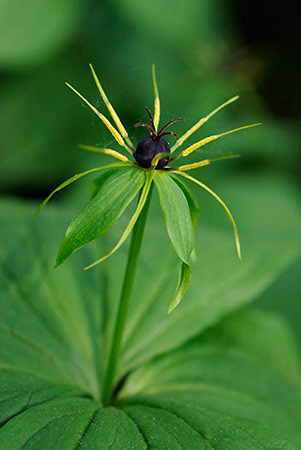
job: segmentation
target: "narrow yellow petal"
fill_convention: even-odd
[[[137,207],[128,225],[122,235],[120,239],[116,245],[109,253],[93,263],[86,267],[85,266],[85,270],[87,270],[102,262],[114,254],[123,244],[129,235],[133,228],[140,214],[147,199],[149,193],[153,178],[154,174],[150,171],[147,175],[146,181],[143,188]]]
[[[175,172],[172,172],[180,175],[194,182],[211,194],[223,207],[225,210],[232,224],[234,231],[237,253],[240,260],[241,258],[241,251],[239,237],[237,227],[233,217],[230,211],[226,205],[220,197],[213,191],[207,186],[203,183],[187,174],[180,171],[173,171]]]
[[[109,101],[100,83],[99,79],[96,74],[92,65],[93,64],[89,64],[94,80],[103,100],[107,108],[117,127],[117,128],[122,136],[132,148],[133,149],[135,148],[134,147],[128,136],[128,134],[111,103]]]
[[[207,137],[193,144],[184,150],[181,154],[181,156],[185,157],[187,156],[197,149],[207,144],[212,141],[229,134],[246,129],[260,125],[262,124],[260,123],[256,123],[254,124],[253,124],[241,127],[218,134]]]
[[[206,116],[202,118],[191,128],[183,135],[182,135],[172,147],[171,149],[172,153],[174,151],[183,144],[185,140],[186,140],[196,131],[214,115],[219,111],[230,104],[237,100],[239,97],[238,95],[231,98],[227,101],[215,109]]]
[[[212,162],[216,162],[215,161],[227,159],[239,157],[241,155],[237,154],[233,154],[231,155],[226,155],[214,158],[204,160],[190,164],[184,165],[178,167],[178,170],[185,171],[187,171],[198,168],[208,165]]]
[[[111,149],[106,148],[102,148],[93,146],[81,145],[80,143],[79,147],[85,150],[103,154],[109,155],[119,160],[126,162],[130,161],[129,160],[127,157],[116,151]]]
[[[115,139],[118,143],[120,145],[123,147],[126,147],[125,143],[121,135],[120,134],[105,116],[101,113],[86,99],[74,88],[68,83],[66,81],[66,85],[78,95],[91,109],[102,121],[106,126],[109,130]]]
[[[152,77],[153,81],[154,97],[155,95],[154,102],[154,123],[155,129],[157,132],[160,119],[160,101],[158,88],[157,84],[156,79],[155,65],[153,63],[152,68]]]

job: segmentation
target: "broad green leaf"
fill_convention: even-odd
[[[216,410],[183,403],[172,399],[166,401],[163,397],[149,397],[133,400],[132,404],[122,408],[135,422],[142,431],[145,439],[149,446],[156,448],[195,450],[203,449],[236,450],[246,449],[259,450],[266,448],[299,450],[292,442],[259,422],[229,415]]]
[[[169,236],[174,248],[180,259],[188,265],[188,261],[193,248],[194,242],[193,228],[188,203],[181,189],[166,172],[160,171],[154,179],[154,181],[158,191],[160,202],[165,217],[166,225]]]
[[[145,176],[143,171],[133,166],[121,168],[112,174],[105,179],[96,195],[71,223],[67,229],[64,239],[59,249],[56,264],[57,266],[61,264],[75,251],[91,241],[99,237],[105,233],[121,215],[129,204],[136,196],[142,187],[145,180]]]
[[[0,430],[0,438],[2,443],[9,442],[8,448],[17,450],[21,448],[32,449],[40,447],[48,449],[56,447],[70,449],[77,445],[82,436],[89,425],[95,413],[97,407],[96,403],[91,401],[90,399],[72,398],[62,398],[45,401],[40,404],[27,408],[22,412],[7,422]]]
[[[154,179],[159,195],[160,202],[165,218],[168,233],[172,243],[178,255],[183,261],[180,268],[178,284],[176,290],[169,307],[168,312],[171,313],[181,301],[186,291],[190,281],[192,271],[188,261],[194,245],[193,226],[193,220],[197,221],[195,204],[192,196],[184,184],[176,183],[166,172],[159,172]]]
[[[142,191],[135,211],[128,224],[126,228],[123,232],[119,240],[110,252],[100,258],[88,266],[85,267],[85,271],[104,261],[114,254],[123,244],[126,240],[133,229],[145,205],[149,195],[152,184],[153,178],[153,172],[147,172],[146,177]]]
[[[121,410],[111,407],[105,409],[91,400],[78,398],[66,397],[43,402],[36,406],[34,405],[10,420],[0,431],[1,442],[9,442],[9,449],[35,449],[40,448],[47,449],[60,448],[68,450],[79,446],[86,449],[110,449],[114,445],[113,449],[133,449],[140,450],[147,448],[143,436],[131,419]]]
[[[279,341],[280,328],[269,334],[264,333],[268,319],[253,319],[259,326],[241,319],[229,322],[229,330],[235,331],[246,355],[231,365],[221,341],[232,342],[219,331],[221,342],[217,342],[204,330],[257,296],[295,256],[290,244],[271,248],[258,239],[258,246],[251,245],[245,249],[247,265],[242,266],[235,258],[232,239],[220,231],[197,226],[197,260],[194,266],[195,276],[187,295],[188,306],[183,302],[171,316],[166,315],[176,280],[177,259],[172,249],[168,250],[161,211],[152,207],[141,256],[117,380],[131,370],[138,381],[132,395],[127,390],[127,405],[103,409],[100,400],[101,385],[120,288],[127,250],[125,246],[97,270],[85,272],[82,268],[88,259],[94,260],[116,240],[116,233],[109,233],[97,243],[85,248],[71,259],[69,263],[53,271],[52,263],[60,236],[71,214],[66,208],[54,205],[33,221],[32,214],[36,207],[21,202],[1,201],[0,292],[0,409],[1,415],[0,442],[9,442],[9,448],[48,448],[55,445],[69,449],[82,446],[120,449],[162,447],[162,438],[176,446],[174,436],[187,449],[200,448],[200,431],[226,450],[230,439],[231,448],[242,448],[243,435],[252,448],[268,446],[294,448],[290,440],[295,427],[278,429],[282,437],[275,437],[275,414],[268,423],[265,418],[285,391],[288,370],[292,391],[297,383],[297,368],[288,339]],[[214,363],[229,369],[220,371],[222,385],[222,373],[241,391],[256,379],[258,388],[273,387],[269,373],[275,376],[274,392],[262,390],[257,394],[263,404],[263,412],[259,413],[250,401],[243,403],[242,412],[238,411],[238,402],[227,403],[220,389],[212,398],[209,387],[200,394],[204,400],[201,413],[196,403],[199,397],[193,392],[175,387],[177,399],[169,397],[168,385],[174,364],[177,369],[176,382],[182,383],[187,366],[167,351],[173,349],[176,353],[191,338],[196,336],[193,349],[187,344],[183,349],[184,356],[190,357],[191,377],[208,373],[208,380],[215,380],[219,373]],[[152,371],[158,379],[152,378],[146,385],[139,377],[139,367],[145,374],[151,366],[141,367],[162,353],[166,353],[166,368],[161,370],[161,358],[154,361]],[[287,402],[283,401],[281,417],[294,417],[293,403],[287,394]],[[270,342],[265,354],[261,354],[262,372],[257,371],[258,347],[263,342]],[[157,396],[153,388],[160,385],[166,373],[165,393]],[[194,350],[200,365],[193,372]],[[216,350],[217,358],[209,358],[211,344]],[[170,433],[172,423],[180,432]],[[116,223],[117,231],[123,229],[123,224]],[[259,344],[249,345],[256,336]],[[217,440],[221,432],[227,440]],[[204,351],[198,349],[199,343],[206,346]],[[182,414],[178,424],[175,414]],[[249,362],[255,367],[252,373]],[[205,448],[210,445],[205,438]],[[179,398],[185,390],[185,398]],[[277,344],[281,350],[278,355]]]
[[[149,237],[144,239],[144,250],[148,258],[138,276],[141,283],[137,284],[130,311],[124,342],[124,350],[121,373],[154,357],[176,347],[202,330],[215,323],[230,312],[247,304],[259,296],[263,297],[265,291],[286,267],[289,272],[292,262],[296,258],[300,244],[300,227],[299,200],[293,186],[286,181],[267,177],[250,177],[245,181],[243,176],[227,181],[227,188],[224,195],[222,186],[218,189],[228,201],[232,194],[236,200],[232,208],[237,218],[242,237],[243,255],[242,263],[237,259],[233,240],[231,236],[231,227],[221,208],[216,207],[215,202],[206,192],[196,190],[195,194],[204,212],[202,219],[196,229],[196,249],[197,261],[192,266],[194,275],[184,300],[169,317],[164,315],[174,291],[174,283],[177,278],[176,265],[165,251],[166,242],[159,253],[153,244],[161,239],[163,225],[160,216],[156,222],[152,211],[153,220]],[[298,304],[295,299],[293,311],[289,315],[296,314]],[[294,293],[284,287],[284,292],[294,298]],[[212,216],[218,219],[203,227],[203,222],[208,223]],[[115,275],[112,266],[110,273],[113,279]],[[153,259],[158,261],[156,267],[152,263]],[[112,289],[112,298],[118,294]],[[237,184],[239,189],[234,190]]]
[[[274,248],[259,240],[256,247],[253,242],[244,242],[244,258],[241,262],[235,253],[232,236],[228,234],[200,226],[196,227],[196,250],[197,260],[192,263],[193,275],[184,299],[172,314],[166,315],[174,290],[174,286],[177,279],[177,261],[173,256],[165,251],[166,242],[160,245],[164,247],[156,266],[152,263],[159,255],[154,243],[159,243],[163,225],[154,221],[149,241],[146,236],[144,243],[144,256],[137,276],[140,281],[136,286],[124,338],[124,348],[121,365],[121,376],[130,369],[150,359],[155,355],[161,354],[179,345],[218,321],[224,316],[252,301],[272,283],[280,272],[294,260],[297,254],[296,248],[283,242]],[[110,269],[110,279],[116,279],[116,260]],[[118,294],[111,286],[112,299]],[[116,286],[116,282],[111,285]]]
[[[172,177],[173,179],[182,190],[185,196],[189,206],[191,217],[192,223],[194,228],[196,227],[199,217],[200,213],[200,209],[191,192],[187,186],[182,180],[177,177],[173,175]]]
[[[137,450],[145,450],[149,448],[143,434],[134,421],[125,413],[120,409],[111,407],[109,408],[101,409],[93,418],[93,422],[86,432],[83,439],[81,441],[81,447],[88,450],[95,449],[105,449],[128,450],[132,449]]]
[[[99,191],[106,180],[111,177],[114,172],[116,172],[114,168],[107,170],[98,177],[92,181],[91,186],[91,200],[93,200],[93,199]]]
[[[234,441],[225,448],[261,448],[269,445],[278,448],[299,448],[280,440],[277,446],[273,433],[285,436],[297,445],[301,442],[300,422],[301,418],[301,362],[295,342],[286,323],[276,315],[253,310],[226,318],[223,322],[184,346],[147,364],[144,368],[138,370],[129,377],[120,394],[120,405],[134,405],[125,407],[125,411],[134,414],[138,424],[149,419],[148,428],[151,427],[150,415],[151,411],[150,407],[155,407],[158,422],[167,426],[164,416],[168,410],[170,420],[179,420],[179,427],[183,420],[210,440],[216,437],[216,432],[223,434],[242,427],[242,434],[233,435]],[[143,405],[145,419],[139,418],[136,414],[140,413],[138,405]],[[250,439],[248,446],[246,441],[238,446],[239,439]],[[152,432],[159,437],[160,433],[153,428]],[[260,441],[262,433],[267,442]],[[265,426],[273,430],[270,435]]]

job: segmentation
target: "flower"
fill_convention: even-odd
[[[240,244],[237,228],[231,212],[221,198],[205,184],[188,174],[188,171],[205,166],[217,160],[235,157],[239,155],[228,155],[173,167],[174,163],[214,140],[229,134],[258,125],[258,123],[244,126],[204,138],[189,146],[179,153],[177,151],[191,135],[220,110],[238,99],[238,96],[233,97],[202,118],[179,138],[173,131],[166,131],[169,126],[183,118],[173,119],[159,130],[160,112],[160,102],[154,66],[152,68],[152,74],[154,93],[154,117],[146,106],[146,109],[151,124],[138,123],[134,126],[146,127],[151,134],[134,146],[115,110],[109,101],[91,64],[90,65],[93,77],[103,100],[114,122],[115,126],[69,83],[65,83],[73,91],[88,105],[110,131],[117,143],[127,154],[121,153],[113,149],[82,145],[83,149],[108,155],[118,160],[117,162],[94,168],[73,176],[57,187],[44,201],[39,208],[38,213],[55,193],[82,177],[91,173],[106,170],[92,185],[92,199],[70,224],[58,252],[56,267],[63,262],[77,250],[106,232],[120,216],[135,197],[140,194],[135,212],[117,244],[110,252],[85,268],[89,269],[100,263],[116,252],[125,241],[131,232],[150,194],[153,184],[157,188],[166,223],[168,233],[173,246],[182,263],[180,270],[178,285],[169,312],[173,310],[181,300],[190,282],[191,270],[189,259],[194,247],[194,229],[198,214],[198,207],[186,185],[180,179],[184,178],[197,184],[213,196],[224,208],[233,226],[238,257],[241,258]],[[172,147],[163,137],[169,134],[177,140]]]

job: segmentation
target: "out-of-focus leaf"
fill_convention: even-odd
[[[215,439],[218,431],[221,440],[218,448],[264,448],[269,445],[278,448],[298,448],[292,444],[273,441],[273,433],[280,433],[298,446],[301,438],[300,427],[301,396],[300,359],[295,342],[286,323],[277,315],[254,311],[235,314],[179,349],[155,360],[133,373],[128,379],[120,393],[120,403],[130,415],[133,414],[138,423],[147,423],[150,428],[150,414],[153,407],[158,415],[155,420],[162,422],[165,434],[165,418],[168,411],[170,419],[187,422],[207,440]],[[240,429],[241,435],[234,433],[228,442],[222,442],[227,430]],[[142,419],[138,417],[139,409],[141,405],[146,417]],[[158,440],[161,433],[153,428],[152,431]],[[270,435],[263,425],[273,430]],[[264,440],[260,443],[261,432]]]
[[[46,3],[35,0],[1,0],[0,29],[0,64],[2,68],[7,68],[11,69],[27,67],[43,62],[56,53],[62,46],[70,36],[79,18],[80,4],[79,0],[56,0]]]
[[[158,386],[164,385],[165,393],[145,392],[139,396],[139,384],[135,384],[135,396],[127,397],[126,404],[104,409],[100,402],[101,385],[110,337],[108,331],[114,319],[110,311],[115,302],[115,293],[120,291],[120,268],[123,264],[122,249],[116,254],[113,265],[103,264],[100,271],[81,271],[88,253],[95,253],[96,246],[85,248],[62,267],[52,271],[51,264],[61,232],[66,222],[67,208],[49,208],[34,221],[31,216],[37,206],[28,207],[23,204],[1,201],[1,229],[3,241],[0,248],[1,271],[0,276],[0,403],[1,418],[0,439],[11,449],[61,446],[67,449],[80,445],[93,448],[92,444],[101,442],[105,450],[113,447],[121,450],[133,448],[162,447],[162,441],[174,446],[179,442],[186,449],[207,447],[209,441],[220,442],[220,449],[241,448],[243,442],[254,448],[266,445],[282,448],[295,448],[289,440],[295,427],[288,429],[285,420],[279,435],[274,431],[279,415],[273,413],[268,421],[266,412],[275,406],[269,395],[262,411],[257,408],[257,402],[249,404],[242,399],[243,410],[237,413],[238,401],[228,402],[223,409],[219,402],[229,398],[222,391],[210,396],[209,385],[202,408],[197,403],[199,396],[184,387],[185,399],[180,398],[183,390],[177,389],[177,399],[169,397],[168,385],[158,376]],[[240,319],[231,323],[229,329],[242,344],[248,357],[235,350],[231,366],[231,344],[228,352],[218,341],[221,331],[185,346],[186,352],[177,347],[256,295],[292,257],[287,250],[281,254],[281,263],[275,264],[275,255],[269,250],[265,255],[261,247],[251,270],[250,261],[241,272],[231,278],[231,270],[236,269],[227,259],[229,245],[223,234],[212,231],[210,241],[207,232],[203,250],[206,266],[199,260],[200,270],[193,293],[197,303],[203,297],[201,308],[197,308],[192,297],[188,308],[184,308],[186,301],[169,317],[165,312],[171,296],[161,286],[167,283],[164,264],[155,265],[153,255],[163,248],[166,237],[155,220],[150,222],[153,240],[145,240],[145,251],[142,255],[132,306],[139,316],[131,314],[118,379],[132,367],[140,368],[143,361],[150,364],[141,373],[162,364],[162,359],[150,363],[155,356],[172,348],[191,366],[191,376],[203,374],[208,370],[208,378],[227,387],[227,379],[233,385],[235,377],[245,374],[243,363],[255,366],[250,382],[252,387],[257,379],[259,389],[266,372],[269,380],[269,369],[296,384],[296,366],[289,341],[275,339],[279,332],[265,334],[265,321],[255,318],[248,334],[244,333],[246,321]],[[181,385],[185,366],[172,354],[166,355],[167,367],[160,376],[172,381],[172,375]],[[158,294],[153,296],[155,310],[148,307],[151,320],[136,305],[148,306],[144,302],[151,283]],[[265,355],[257,351],[257,345],[248,344],[253,333],[258,337],[257,344],[262,346],[262,339],[271,343]],[[273,342],[282,346],[290,376],[286,377]],[[150,337],[150,343],[146,338],[138,342],[140,325]],[[240,393],[247,380],[243,376],[234,386]],[[219,277],[228,265],[230,266],[219,283],[213,283],[216,271]],[[263,362],[264,374],[257,370],[260,357]],[[157,383],[153,378],[147,385],[151,390]],[[144,379],[139,379],[142,392],[145,387]],[[178,370],[174,374],[170,365],[171,361]],[[289,410],[284,401],[283,416]],[[194,352],[202,358],[192,359]],[[227,372],[226,367],[232,367],[236,370]],[[221,251],[217,256],[214,245]],[[168,330],[166,318],[171,319]],[[219,374],[215,364],[222,368]],[[225,259],[222,265],[215,262]],[[133,359],[126,361],[132,352]],[[158,309],[161,301],[164,307]],[[103,247],[103,239],[98,244]],[[252,417],[257,412],[259,417]]]
[[[75,108],[76,100],[69,93],[64,83],[68,75],[74,71],[85,86],[87,68],[70,57],[57,60],[55,67],[51,66],[37,74],[34,72],[26,77],[8,78],[2,80],[0,100],[0,114],[2,118],[0,122],[1,148],[0,173],[0,190],[13,191],[19,188],[21,193],[35,189],[41,196],[41,189],[45,192],[73,174],[101,164],[104,159],[84,152],[77,147],[78,142],[95,142],[102,130],[98,123],[91,122],[91,116],[84,120],[86,113],[82,107]]]
[[[101,185],[97,193],[93,198],[70,224],[68,227],[64,238],[59,249],[56,264],[57,266],[61,264],[74,252],[88,243],[104,234],[120,216],[135,197],[143,186],[145,179],[145,175],[143,171],[134,166],[117,168]]]
[[[138,0],[125,0],[127,1],[114,0],[122,12],[124,17],[128,19],[137,29],[141,33],[152,37],[153,41],[174,46],[178,44],[184,45],[190,42],[193,38],[197,38],[200,28],[200,23],[204,22],[204,26],[208,29],[208,22],[212,17],[212,10],[208,7],[207,2],[200,3],[196,0],[188,0],[185,4],[179,0],[165,2],[165,3],[155,0],[152,4],[144,3],[142,7]],[[205,22],[205,17],[207,20],[207,25]],[[172,16],[172,20],[168,19]]]
[[[124,339],[124,348],[120,368],[121,374],[155,356],[176,347],[218,321],[224,316],[252,301],[274,281],[278,274],[296,258],[297,250],[292,246],[288,246],[284,243],[276,248],[272,248],[261,241],[257,241],[258,247],[253,244],[244,246],[244,256],[243,261],[238,260],[231,237],[222,232],[198,226],[196,232],[196,250],[197,260],[192,265],[193,275],[184,299],[171,315],[166,315],[166,310],[173,295],[174,283],[177,278],[175,257],[166,253],[161,255],[160,259],[154,266],[155,255],[158,251],[145,243],[145,258],[141,264],[138,275],[139,282],[136,287]],[[112,279],[116,277],[113,264],[110,272]],[[153,224],[153,229],[160,229],[160,224]],[[156,241],[152,232],[152,243]],[[117,295],[112,288],[112,296]]]

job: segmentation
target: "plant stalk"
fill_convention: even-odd
[[[150,204],[153,187],[153,184],[152,184],[145,204],[133,229],[131,239],[127,264],[119,303],[112,344],[107,369],[104,377],[102,401],[105,407],[111,403],[114,385],[114,380],[118,363],[123,335],[131,296],[135,278],[136,270],[142,242],[147,216]]]

